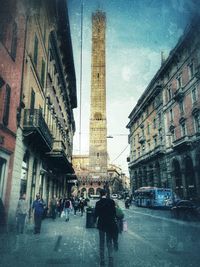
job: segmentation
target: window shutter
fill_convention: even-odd
[[[9,119],[9,115],[10,103],[10,99],[11,89],[9,85],[6,85],[6,89],[4,103],[3,119],[3,123],[6,127],[8,125]]]
[[[11,50],[11,55],[14,60],[16,58],[17,44],[17,25],[15,21],[13,24],[12,35]]]

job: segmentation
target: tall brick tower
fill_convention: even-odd
[[[98,10],[92,14],[92,62],[91,67],[92,71],[91,76],[91,95],[90,118],[90,132],[89,155],[89,160],[90,174],[95,178],[105,178],[107,175],[107,132],[106,109],[106,72],[105,49],[105,40],[106,20],[106,16],[104,12]]]

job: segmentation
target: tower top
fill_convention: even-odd
[[[96,11],[92,13],[92,20],[102,20],[102,18],[105,22],[106,17],[106,13],[98,9]]]

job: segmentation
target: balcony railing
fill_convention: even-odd
[[[191,142],[190,138],[188,136],[184,136],[178,139],[173,142],[173,147],[174,149],[184,146],[188,146]]]
[[[52,147],[52,136],[48,127],[43,117],[42,112],[38,109],[30,110],[32,109],[25,109],[24,112],[24,118],[23,127],[24,131],[33,131],[33,133],[36,133],[42,138],[49,148],[50,150]]]

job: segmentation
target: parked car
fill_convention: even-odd
[[[172,216],[175,218],[179,219],[188,219],[188,220],[192,219],[196,219],[200,218],[200,214],[199,209],[198,207],[194,205],[194,203],[188,200],[179,200],[181,201],[177,201],[171,209]]]

